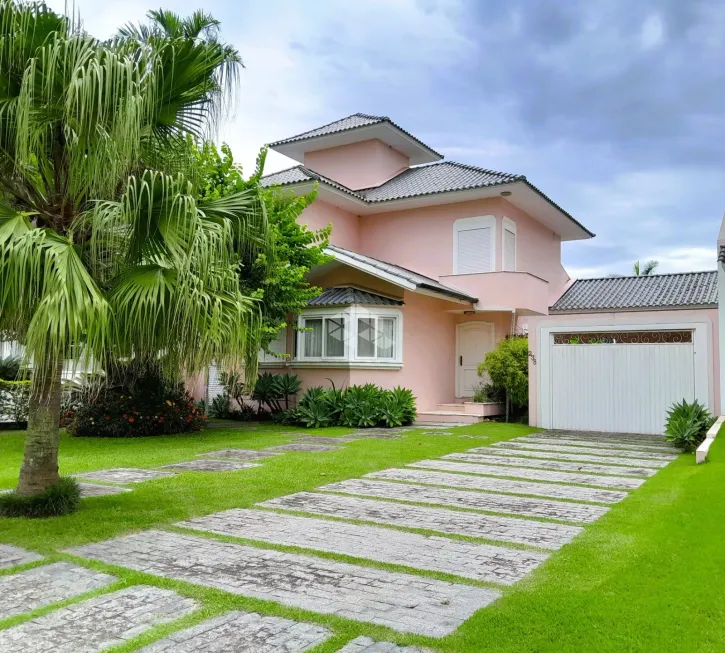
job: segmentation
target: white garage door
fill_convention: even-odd
[[[667,408],[684,398],[691,402],[695,397],[695,365],[693,331],[617,331],[592,333],[554,333],[551,347],[551,427],[560,429],[663,434]]]

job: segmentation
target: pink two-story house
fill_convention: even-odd
[[[271,144],[270,148],[298,161],[300,165],[266,176],[262,182],[306,194],[317,184],[318,198],[300,217],[313,230],[332,224],[330,263],[312,272],[311,280],[326,290],[295,318],[303,331],[289,329],[271,349],[289,356],[284,362],[266,355],[261,365],[292,368],[306,386],[329,385],[329,379],[339,386],[372,382],[385,387],[404,386],[414,390],[423,419],[458,419],[478,383],[477,366],[499,338],[526,328],[530,316],[545,315],[569,281],[560,256],[562,241],[592,238],[593,234],[521,175],[507,174],[444,160],[440,154],[385,117],[356,114],[327,125]]]
[[[676,401],[697,399],[716,415],[725,404],[725,386],[719,382],[725,371],[725,305],[717,301],[725,291],[725,219],[718,238],[719,266],[714,271],[571,281],[561,263],[561,243],[590,238],[594,235],[523,176],[492,171],[460,163],[442,161],[443,156],[385,117],[356,114],[269,146],[300,164],[265,177],[262,183],[303,194],[318,186],[317,199],[300,217],[313,230],[332,223],[331,262],[311,272],[311,280],[325,290],[294,318],[299,328],[288,328],[261,358],[262,369],[294,372],[306,387],[333,383],[338,387],[371,382],[389,388],[400,385],[412,389],[418,398],[419,421],[473,422],[484,418],[484,408],[469,401],[478,383],[477,366],[500,338],[527,332],[529,347],[529,424],[552,429],[662,433],[668,408]],[[197,396],[209,396],[220,390],[214,367],[204,383],[193,388]]]

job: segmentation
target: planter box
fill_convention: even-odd
[[[484,402],[486,403],[464,402],[464,411],[468,414],[487,417],[490,416],[497,416],[505,414],[505,403]]]

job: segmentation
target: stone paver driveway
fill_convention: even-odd
[[[251,509],[232,509],[177,524],[183,532],[159,530],[137,533],[71,549],[72,555],[228,592],[435,638],[450,634],[475,612],[498,600],[503,587],[518,582],[677,456],[662,438],[549,431],[385,470],[267,501]],[[39,555],[0,544],[0,579],[0,620],[45,606],[42,616],[0,630],[0,653],[41,650],[45,653],[94,653],[115,646],[150,629],[201,609],[197,602],[162,588],[136,586],[114,591],[114,577],[71,563],[44,564]],[[235,610],[188,628],[177,628],[141,650],[146,653],[175,652],[303,653],[328,640],[335,633],[322,625]],[[174,469],[225,470],[267,457],[247,450],[223,450]],[[339,648],[338,653],[424,653],[424,649],[359,637]],[[122,469],[82,475],[91,481],[134,483],[160,471]],[[334,450],[317,435],[296,444],[274,448],[274,452]],[[75,602],[54,611],[51,604],[68,600]],[[278,545],[294,547],[294,553],[277,550]],[[331,553],[344,556],[343,561],[324,556]],[[102,595],[83,599],[88,591]]]

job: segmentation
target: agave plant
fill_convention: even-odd
[[[169,12],[152,12],[150,25],[127,27],[109,42],[93,39],[76,23],[49,10],[45,4],[0,0],[0,197],[0,331],[21,342],[34,366],[28,429],[17,494],[39,495],[58,483],[58,422],[63,361],[87,359],[102,369],[113,358],[157,359],[168,376],[201,370],[213,361],[229,370],[246,365],[246,378],[255,378],[259,315],[254,300],[240,293],[236,266],[242,252],[268,249],[269,235],[258,189],[198,203],[193,142],[205,138],[219,116],[242,62],[236,50],[218,40],[218,23],[200,11],[187,20]]]

